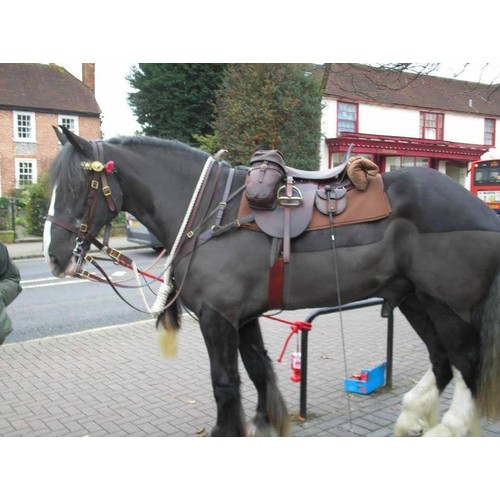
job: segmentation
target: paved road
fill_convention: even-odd
[[[15,261],[21,273],[23,291],[9,308],[9,313],[13,321],[15,329],[7,338],[6,343],[16,342],[88,329],[139,321],[149,318],[144,312],[138,312],[120,299],[109,286],[75,278],[58,279],[52,276],[44,259],[34,258]],[[136,262],[140,269],[144,269],[155,261],[157,255],[150,249],[132,249],[127,254]],[[112,279],[127,285],[136,285],[132,273],[114,265],[102,263]],[[146,309],[138,290],[119,288],[120,293],[133,305],[141,310]],[[161,276],[162,272],[163,262],[159,262],[151,271]],[[150,306],[153,302],[155,297],[145,287],[145,294]],[[153,290],[158,287],[153,283]]]

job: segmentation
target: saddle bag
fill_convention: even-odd
[[[341,214],[347,208],[347,192],[346,188],[342,186],[338,187],[330,187],[324,186],[316,190],[315,203],[316,208],[323,214],[326,215],[332,214],[337,215]]]
[[[285,181],[285,165],[283,155],[277,150],[263,150],[255,152],[250,161],[250,168],[246,180],[246,189],[245,193],[250,207],[254,209],[263,210],[273,210],[277,202],[277,193],[280,186]]]

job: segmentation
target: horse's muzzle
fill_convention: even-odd
[[[52,273],[55,277],[62,278],[66,276],[75,276],[77,269],[77,260],[75,256],[71,256],[71,257],[67,265],[62,265],[54,255],[50,255],[48,260],[48,264],[50,269]]]

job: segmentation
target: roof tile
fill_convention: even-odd
[[[347,63],[337,64],[332,64],[330,75],[324,95],[356,102],[361,102],[463,113],[481,114],[491,116],[500,116],[500,93],[497,86],[440,77],[379,69],[368,66]]]
[[[70,73],[63,67],[53,64],[19,63],[0,63],[0,108],[35,110],[80,114],[94,116],[100,116],[101,111],[94,95],[81,81]]]

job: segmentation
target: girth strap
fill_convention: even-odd
[[[271,311],[277,309],[279,310],[283,309],[283,301],[282,297],[283,293],[284,277],[284,259],[280,254],[276,259],[274,263],[270,268],[269,274],[268,297],[268,306]]]

